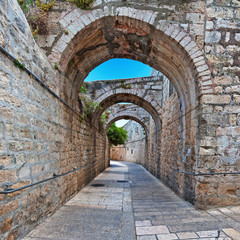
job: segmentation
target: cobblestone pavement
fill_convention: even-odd
[[[190,204],[181,199],[143,168],[139,165],[121,162],[112,162],[111,167],[102,173],[61,208],[57,212],[47,219],[25,237],[24,240],[55,239],[63,240],[67,239],[80,240],[172,240],[178,239],[205,240],[240,240],[240,207],[234,207],[222,208],[206,211],[197,210]],[[98,187],[90,186],[93,184],[104,184],[104,187]]]

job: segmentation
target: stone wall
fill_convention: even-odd
[[[115,145],[111,146],[110,151],[110,158],[111,160],[120,161],[127,161],[128,163],[128,159],[126,157],[126,146],[124,145],[113,146]]]
[[[49,14],[49,21],[54,27],[50,29],[48,35],[51,39],[45,47],[40,43],[52,65],[57,61],[61,70],[70,78],[66,81],[60,81],[59,91],[68,99],[75,99],[84,77],[95,67],[106,60],[116,57],[124,57],[138,60],[150,65],[164,74],[171,80],[180,98],[182,111],[183,141],[182,158],[185,162],[179,170],[184,170],[191,173],[228,172],[239,170],[239,120],[239,96],[239,37],[240,5],[238,0],[228,1],[209,0],[187,1],[164,1],[159,3],[155,1],[141,2],[133,0],[129,2],[105,1],[97,1],[90,12],[78,9],[72,4],[64,2],[58,3]],[[205,177],[206,181],[196,176],[187,175],[183,176],[185,184],[189,186],[189,192],[183,193],[186,199],[201,206],[210,205],[226,205],[229,201],[236,204],[240,202],[239,187],[234,176],[228,175],[221,178],[235,188],[224,189],[227,185],[222,184],[217,177]],[[121,97],[127,98],[128,91],[126,90]],[[66,29],[70,34],[65,34]]]
[[[141,2],[132,0],[130,5],[117,1],[96,1],[93,10],[85,13],[80,10],[73,9],[73,6],[62,3],[57,6],[59,10],[53,13],[59,19],[58,30],[53,42],[46,51],[49,59],[53,62],[58,59],[63,70],[69,73],[73,68],[78,69],[70,76],[75,85],[80,84],[81,78],[74,77],[81,73],[83,77],[93,68],[103,61],[115,57],[124,57],[138,60],[150,65],[164,74],[171,80],[180,98],[183,116],[183,141],[182,158],[184,165],[178,169],[193,173],[226,172],[239,171],[239,92],[239,79],[240,75],[239,66],[240,43],[239,39],[240,5],[238,0],[228,1],[209,0],[187,1],[164,1],[159,3],[155,1]],[[190,190],[183,194],[185,198],[201,207],[208,205],[225,205],[229,203],[238,204],[240,200],[239,187],[236,180],[237,176],[229,175],[197,177],[185,175],[183,180]],[[71,33],[66,37],[63,33],[66,28]],[[69,66],[69,60],[74,60],[75,65]],[[91,29],[91,35],[85,36],[88,29]],[[76,48],[71,48],[75,42],[79,43]]]
[[[240,108],[238,99],[240,94],[239,85],[240,70],[239,66],[240,42],[238,37],[240,33],[239,25],[240,21],[240,1],[234,1],[229,2],[219,1],[207,1],[206,14],[205,45],[204,52],[211,70],[215,87],[215,93],[201,97],[202,113],[199,119],[199,130],[200,136],[199,153],[200,157],[197,159],[196,166],[197,172],[230,172],[239,171],[239,134],[239,114]],[[196,177],[196,187],[195,189],[197,202],[202,202],[202,205],[218,205],[239,204],[240,196],[239,175],[213,175],[215,176]]]
[[[64,173],[77,168],[81,169],[72,173],[20,191],[6,195],[0,195],[0,239],[20,239],[37,224],[51,214],[73,196],[85,185],[109,165],[109,153],[104,151],[108,145],[106,137],[86,121],[82,121],[80,116],[56,97],[33,77],[24,70],[16,66],[12,60],[0,51],[0,173],[0,190],[3,191],[7,185],[9,189],[14,189],[49,178],[56,174]],[[56,72],[50,66],[45,56],[35,43],[28,25],[16,1],[0,1],[0,44],[15,56],[55,91],[57,87],[55,80]]]
[[[110,158],[114,160],[131,162],[140,164],[144,165],[147,160],[148,156],[148,148],[147,150],[148,145],[146,133],[142,126],[138,123],[134,121],[130,120],[122,127],[127,131],[127,133],[128,137],[126,143],[123,145],[115,146],[111,146],[111,153]]]
[[[180,102],[179,97],[175,89],[171,85],[171,83],[168,79],[164,78],[163,85],[163,101],[162,105],[163,111],[162,121],[160,154],[161,158],[160,163],[160,175],[162,180],[176,192],[181,196],[185,196],[184,190],[186,193],[191,186],[186,186],[184,182],[184,178],[172,170],[177,169],[184,169],[184,163],[186,160],[183,151],[184,138],[182,122],[182,113],[180,107]]]
[[[97,0],[90,11],[81,10],[69,2],[57,2],[48,16],[49,29],[46,35],[39,37],[39,48],[35,43],[23,14],[15,0],[0,0],[1,19],[0,24],[0,43],[39,77],[71,106],[78,110],[78,102],[79,90],[84,79],[91,70],[106,60],[117,57],[135,59],[147,64],[160,71],[172,82],[180,99],[181,121],[180,129],[182,144],[178,146],[177,151],[181,148],[181,163],[177,169],[193,173],[210,173],[239,172],[239,142],[240,130],[239,111],[240,43],[239,39],[240,5],[238,0],[227,1],[211,0],[175,0],[158,2],[154,0],[148,2],[133,0],[129,2]],[[79,122],[79,115],[53,96],[24,71],[15,67],[12,61],[1,54],[0,100],[1,114],[0,124],[1,178],[7,183],[19,185],[35,181],[78,166],[84,166],[81,174],[73,173],[57,180],[52,181],[51,186],[55,191],[48,188],[49,182],[41,187],[27,189],[17,195],[1,196],[1,230],[4,238],[22,235],[30,229],[41,219],[56,209],[82,185],[81,181],[88,182],[100,169],[92,166],[106,166],[106,162],[99,163],[101,154],[106,155],[105,146],[105,138],[86,122]],[[219,206],[240,203],[240,194],[239,175],[210,175],[196,176],[178,173],[177,177],[173,177],[168,183],[174,188],[182,186],[183,190],[175,189],[186,199],[200,207]],[[161,105],[151,97],[144,95],[145,91],[129,89],[125,82],[120,92],[113,91],[104,95],[102,99],[106,107],[124,100],[139,104],[151,113],[155,121],[162,118]],[[152,125],[152,133],[157,133],[155,139],[149,146],[151,156],[157,155],[154,161],[150,159],[149,170],[159,177],[162,170],[159,152],[173,157],[175,153],[159,148],[161,120],[157,129]],[[168,108],[172,116],[179,113]],[[163,129],[166,139],[171,136]],[[94,147],[97,138],[100,147]],[[55,65],[58,70],[51,69]],[[173,124],[173,130],[178,128]]]

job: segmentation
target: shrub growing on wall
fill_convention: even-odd
[[[115,123],[113,123],[108,130],[107,135],[109,139],[110,143],[116,146],[118,145],[125,144],[126,141],[128,136],[127,133],[127,131],[121,127],[117,127]]]

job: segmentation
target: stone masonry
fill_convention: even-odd
[[[109,164],[109,150],[106,136],[98,130],[101,112],[114,104],[127,101],[144,108],[152,117],[149,138],[154,140],[149,146],[150,155],[146,163],[147,169],[175,190],[180,196],[201,208],[240,204],[240,189],[239,174],[228,174],[239,172],[240,113],[240,90],[239,86],[240,70],[240,2],[236,0],[148,0],[131,0],[127,1],[105,0],[96,0],[91,10],[85,11],[66,1],[57,1],[47,15],[47,31],[41,34],[36,44],[26,19],[16,0],[0,0],[0,45],[21,62],[50,88],[51,92],[23,69],[23,66],[0,51],[0,189],[19,187],[80,167],[80,170],[45,183],[13,194],[0,195],[0,227],[2,239],[20,239],[37,224],[58,208]],[[127,58],[137,60],[149,65],[166,76],[174,86],[176,92],[167,99],[166,109],[162,109],[159,100],[145,93],[148,85],[143,82],[134,88],[129,88],[127,84],[134,85],[130,80],[117,84],[109,89],[106,85],[99,100],[102,110],[95,113],[95,121],[82,120],[79,96],[80,87],[90,71],[100,64],[112,58]],[[205,173],[210,175],[194,175],[183,173],[176,173],[173,169],[190,173]],[[161,91],[161,86],[155,82],[153,87]]]
[[[127,129],[128,138],[125,144],[123,145],[115,146],[111,146],[111,153],[110,158],[114,160],[138,163],[144,166],[145,164],[146,159],[148,159],[148,151],[147,146],[148,148],[148,143],[147,141],[148,139],[144,130],[140,124],[135,121],[131,120],[129,120],[123,127],[126,131]]]
[[[108,143],[105,136],[86,121],[81,121],[80,115],[73,111],[54,96],[31,76],[21,69],[15,66],[14,62],[1,52],[0,57],[0,174],[0,192],[7,188],[14,189],[49,178],[56,174],[64,173],[79,167],[78,171],[33,187],[10,194],[4,195],[0,194],[0,239],[20,239],[29,231],[41,221],[54,212],[104,169],[108,166],[109,162],[105,149]],[[48,85],[53,90],[57,92],[55,82],[56,72],[52,69],[42,51],[35,43],[28,25],[24,16],[16,1],[0,1],[0,45],[4,47],[21,61],[33,72],[44,81],[47,79]]]

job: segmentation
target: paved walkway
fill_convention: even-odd
[[[42,223],[25,237],[24,240],[47,240],[51,239],[66,240],[162,240],[188,239],[195,240],[240,240],[240,207],[235,207],[223,208],[207,211],[201,211],[197,210],[190,204],[177,196],[143,168],[139,165],[121,162],[112,162],[111,167],[102,173],[54,214]],[[93,184],[105,184],[101,187],[90,186]]]

